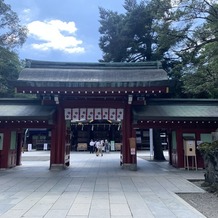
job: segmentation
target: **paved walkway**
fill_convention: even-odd
[[[18,218],[22,217],[29,218],[41,217],[50,218],[109,218],[128,218],[132,217],[137,218],[173,218],[177,217],[182,218],[200,218],[204,216],[197,211],[175,194],[181,192],[202,192],[204,191],[190,182],[186,179],[203,179],[203,171],[200,170],[196,171],[178,170],[172,167],[166,162],[154,162],[140,158],[148,155],[142,152],[138,154],[138,171],[134,171],[122,170],[119,165],[119,153],[107,153],[102,157],[96,157],[95,155],[84,152],[71,154],[71,165],[68,169],[60,171],[52,171],[48,170],[49,164],[48,152],[25,152],[23,155],[23,165],[12,169],[0,171],[0,218]]]

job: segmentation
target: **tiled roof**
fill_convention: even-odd
[[[48,62],[28,60],[27,63],[27,67],[23,69],[19,76],[17,83],[18,86],[22,86],[41,87],[45,86],[52,87],[121,87],[126,87],[165,86],[169,86],[170,84],[166,71],[162,70],[159,62],[137,63],[77,63],[55,62]]]
[[[162,69],[145,69],[147,70],[139,69],[60,69],[38,68],[26,68],[21,72],[18,80],[28,81],[32,81],[63,82],[141,82],[154,81],[167,80],[168,78],[166,72]]]
[[[51,119],[55,111],[55,107],[51,106],[46,106],[40,105],[38,100],[34,100],[12,99],[0,99],[0,120],[6,120],[17,119],[22,120],[29,119],[46,120]]]
[[[218,120],[218,101],[216,100],[189,100],[181,99],[177,101],[175,100],[165,99],[165,101],[159,100],[161,101],[156,100],[156,103],[148,102],[148,104],[144,106],[135,106],[133,110],[133,114],[134,120],[189,120],[194,120],[198,119],[203,120]]]

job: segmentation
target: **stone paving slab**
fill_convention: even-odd
[[[71,160],[70,167],[65,170],[49,170],[49,161],[46,161],[47,156],[49,160],[49,151],[33,152],[24,152],[21,166],[14,168],[0,171],[0,218],[19,218],[23,217],[28,218],[40,217],[51,218],[84,218],[140,218],[144,217],[149,218],[198,218],[205,217],[175,194],[178,193],[189,193],[204,192],[202,189],[189,182],[188,179],[203,179],[204,171],[200,170],[196,171],[172,168],[167,162],[154,162],[138,157],[138,171],[130,171],[121,169],[119,163],[119,153],[115,152],[105,153],[103,157],[97,157],[93,154],[86,152],[76,152],[71,154]],[[145,157],[146,153],[141,152],[139,155]],[[31,155],[33,158],[31,162]]]

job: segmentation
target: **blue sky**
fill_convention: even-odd
[[[124,0],[47,0],[5,0],[5,3],[11,5],[12,10],[16,12],[22,24],[26,25],[29,30],[28,38],[25,44],[18,51],[19,55],[21,59],[29,59],[53,61],[91,62],[97,62],[102,57],[102,53],[98,45],[100,35],[98,31],[100,25],[99,22],[99,11],[98,7],[101,7],[122,13],[124,11],[123,6]]]

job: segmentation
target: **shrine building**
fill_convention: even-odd
[[[112,150],[119,150],[121,155],[120,167],[133,170],[137,170],[137,149],[153,149],[153,130],[158,129],[167,135],[167,146],[169,153],[169,163],[173,166],[179,168],[187,167],[186,157],[193,152],[196,159],[195,165],[199,168],[205,167],[203,161],[197,149],[197,145],[202,142],[212,142],[214,133],[218,127],[218,100],[206,99],[173,99],[169,96],[175,83],[167,77],[167,73],[162,68],[160,62],[126,63],[78,63],[26,60],[26,67],[21,71],[18,79],[15,83],[17,93],[35,95],[36,98],[17,99],[0,99],[0,168],[8,168],[17,166],[21,164],[22,147],[27,145],[26,134],[28,130],[45,129],[49,138],[47,145],[50,151],[50,169],[70,167],[70,151],[89,150],[89,140],[107,139],[110,143]],[[188,152],[184,149],[187,140],[193,147]]]

